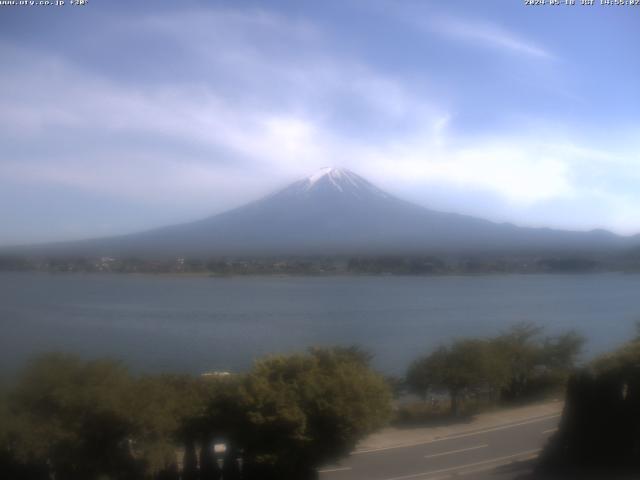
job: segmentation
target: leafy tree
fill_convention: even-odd
[[[147,471],[151,474],[155,474],[166,468],[170,468],[176,461],[176,445],[185,443],[191,433],[189,429],[204,413],[208,399],[208,392],[200,379],[185,375],[164,375],[144,376],[133,382],[128,393],[132,426],[132,436],[134,440],[132,449],[135,456],[144,462]]]
[[[408,369],[406,376],[406,383],[410,391],[420,396],[425,400],[429,391],[434,388],[437,388],[441,379],[439,375],[444,369],[447,356],[447,350],[441,347],[431,354],[414,360]]]
[[[312,349],[309,354],[271,357],[258,363],[249,375],[241,389],[246,421],[243,444],[255,478],[311,478],[317,466],[346,454],[353,449],[358,440],[386,423],[390,414],[390,391],[383,378],[371,371],[362,360],[362,355],[353,355],[353,350],[337,349]]]
[[[407,384],[404,378],[400,376],[392,375],[386,375],[385,378],[394,399],[397,399],[403,396],[407,391]]]
[[[597,374],[614,373],[625,374],[625,372],[635,372],[640,371],[640,340],[634,339],[612,352],[604,354],[592,361],[590,366]]]
[[[526,390],[541,360],[540,349],[537,338],[543,329],[529,322],[515,324],[509,331],[495,339],[495,347],[503,356],[509,368],[509,377],[503,388],[503,396],[508,399],[520,398]]]
[[[451,397],[451,409],[453,414],[457,415],[459,411],[459,400],[471,394],[485,393],[493,396],[506,382],[508,375],[508,369],[503,357],[497,353],[491,342],[484,340],[470,340],[455,341],[445,353],[444,358],[439,362],[440,368],[436,374],[436,382],[446,387]]]
[[[584,338],[576,332],[571,331],[555,336],[542,337],[542,328],[527,322],[514,325],[511,329],[494,340],[495,346],[500,355],[504,356],[509,369],[509,378],[502,391],[502,399],[507,400],[516,400],[529,397],[547,391],[551,388],[565,384],[570,372],[576,364],[584,343]]]
[[[221,473],[210,449],[215,441],[227,443],[227,453],[222,472],[227,479],[239,478],[238,458],[245,460],[245,478],[265,479],[313,477],[317,465],[349,452],[361,437],[384,424],[390,414],[390,394],[386,381],[368,368],[370,356],[358,347],[313,349],[308,354],[272,357],[257,363],[250,374],[208,378],[179,375],[147,375],[135,378],[119,363],[103,360],[86,362],[69,355],[51,354],[36,359],[22,375],[16,387],[6,396],[0,396],[0,466],[15,479],[97,480],[104,479],[176,478],[178,452],[183,451],[184,478],[195,480],[198,475],[196,450],[200,450],[200,472],[215,478]]]
[[[451,411],[452,415],[458,415],[460,410],[460,401],[468,396],[483,393],[494,396],[497,390],[504,385],[508,377],[508,368],[503,356],[498,353],[492,342],[485,340],[466,339],[453,342],[450,346],[442,346],[429,355],[417,361],[410,367],[407,380],[415,391],[422,391],[426,388],[444,388],[448,392],[451,403]]]
[[[352,361],[359,364],[363,367],[367,368],[369,367],[374,356],[371,352],[357,345],[351,345],[346,347],[340,346],[332,347],[328,349],[326,348],[311,348],[310,351],[313,355],[320,357],[325,357],[328,355],[332,356],[337,360],[343,359],[345,361]]]
[[[585,338],[574,330],[554,337],[546,338],[542,347],[542,362],[545,367],[549,369],[554,369],[569,370],[574,367],[585,343]]]
[[[197,455],[194,441],[192,439],[188,439],[185,443],[185,447],[183,461],[182,480],[197,480],[198,478]]]
[[[131,380],[127,370],[120,364],[108,361],[81,362],[78,358],[68,355],[52,354],[37,358],[27,369],[9,400],[9,409],[15,420],[13,450],[18,459],[47,466],[50,474],[62,479],[92,479],[104,475],[127,477],[134,469],[127,448],[127,441],[131,426],[124,393],[130,388]]]
[[[582,369],[573,374],[569,380],[563,413],[557,433],[546,446],[541,456],[538,469],[545,477],[560,473],[570,478],[637,478],[640,471],[640,451],[637,444],[640,434],[640,342],[635,339],[612,352],[601,356]],[[570,345],[576,342],[565,340],[566,344]]]

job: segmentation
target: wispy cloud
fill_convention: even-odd
[[[555,56],[541,46],[530,40],[522,38],[519,34],[510,31],[498,25],[486,22],[465,20],[440,16],[429,22],[428,26],[430,30],[454,38],[469,42],[476,46],[498,49],[516,54],[521,54],[542,59],[551,59]]]
[[[204,203],[211,210],[222,210],[248,199],[245,191],[265,193],[270,187],[329,163],[347,166],[398,192],[405,185],[447,185],[451,188],[490,192],[509,204],[527,208],[548,201],[578,196],[582,193],[574,183],[573,170],[578,161],[603,162],[622,157],[560,138],[554,143],[505,131],[499,138],[479,138],[463,141],[451,132],[456,118],[391,78],[354,62],[318,58],[301,68],[297,59],[274,67],[257,55],[254,63],[241,56],[243,76],[248,72],[270,82],[287,84],[288,95],[296,99],[296,105],[279,104],[269,92],[251,91],[262,100],[250,104],[219,94],[214,86],[203,83],[183,89],[180,84],[150,86],[144,89],[130,89],[59,59],[53,61],[33,53],[28,69],[7,67],[0,76],[8,86],[0,97],[0,107],[11,119],[5,130],[19,143],[14,155],[6,157],[0,166],[0,174],[17,182],[50,184],[105,193],[157,205],[167,202]],[[410,127],[375,137],[357,138],[326,121],[341,98],[355,99],[389,125],[399,118],[411,118]],[[71,151],[51,149],[46,155],[20,152],[21,147],[35,140],[54,145],[53,136],[73,144]],[[173,143],[189,147],[200,146],[198,156],[166,148]],[[39,78],[47,78],[53,96],[38,89]],[[268,22],[283,33],[286,24]],[[429,203],[428,194],[417,201]],[[229,63],[231,73],[240,67]],[[165,22],[187,21],[173,18]],[[150,144],[140,139],[154,138]]]
[[[640,228],[631,206],[640,201],[637,189],[640,146],[632,125],[596,136],[597,128],[576,129],[572,123],[558,129],[561,120],[544,112],[529,113],[528,96],[516,94],[505,100],[498,87],[473,89],[463,60],[451,63],[443,36],[515,55],[500,55],[500,67],[527,59],[537,70],[541,60],[554,58],[549,51],[525,36],[489,23],[442,17],[428,25],[430,37],[441,41],[427,53],[440,61],[435,68],[420,65],[403,70],[395,57],[380,63],[332,42],[330,32],[308,21],[260,10],[205,10],[147,14],[130,20],[125,17],[110,29],[97,26],[92,38],[92,52],[113,52],[114,28],[122,40],[134,35],[151,45],[162,43],[175,57],[131,57],[126,71],[111,70],[81,58],[9,42],[1,45],[0,144],[0,189],[19,191],[11,201],[19,205],[21,192],[31,191],[28,202],[48,202],[43,190],[60,188],[85,194],[98,193],[146,213],[180,205],[186,220],[241,204],[326,164],[344,165],[368,177],[385,188],[422,204],[494,218],[552,223],[578,227],[596,222],[624,231]],[[119,212],[114,212],[109,233],[138,230],[142,225],[119,223]],[[435,73],[447,84],[441,91],[432,91]],[[574,212],[582,205],[591,209],[579,218]],[[410,44],[416,56],[424,53],[420,45]],[[499,127],[484,128],[485,121],[499,123]],[[547,91],[537,97],[551,103]],[[468,112],[476,114],[462,126]],[[137,60],[152,68],[138,68]],[[491,205],[477,200],[491,198]]]
[[[262,35],[276,34],[298,44],[319,42],[314,31],[276,16],[261,14],[223,15],[221,20],[209,12],[152,18],[141,26],[148,31],[160,32],[185,45],[195,57],[197,67],[190,80],[136,85],[126,85],[67,60],[8,45],[0,46],[2,57],[21,61],[9,62],[0,74],[6,87],[0,94],[0,109],[6,127],[0,137],[6,147],[0,167],[0,177],[19,183],[49,184],[125,197],[133,201],[162,205],[168,202],[205,203],[211,213],[233,206],[262,193],[282,182],[304,174],[326,163],[349,163],[340,145],[342,135],[333,125],[345,100],[351,104],[351,116],[362,117],[358,128],[367,129],[367,122],[385,125],[384,136],[393,136],[390,126],[409,117],[419,123],[436,117],[435,109],[414,98],[393,78],[357,62],[321,54],[311,57],[307,48],[304,54],[273,60],[259,48],[266,43],[246,40],[237,31],[263,29]],[[206,21],[191,23],[192,16],[219,21],[231,32],[229,37]],[[230,92],[216,82],[216,73],[227,76],[234,89]],[[40,88],[42,78],[47,78],[47,90]],[[188,29],[193,34],[186,39],[182,32]],[[202,48],[203,43],[217,48]],[[224,65],[211,65],[214,60]]]

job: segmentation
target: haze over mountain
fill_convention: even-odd
[[[140,233],[108,238],[53,244],[30,248],[31,253],[88,255],[139,256],[181,255],[188,256],[261,255],[413,254],[432,253],[513,253],[537,251],[588,252],[609,251],[632,246],[638,243],[638,237],[624,237],[602,230],[583,232],[554,230],[545,228],[524,228],[509,224],[500,224],[468,216],[431,210],[405,201],[383,191],[348,169],[324,168],[314,174],[264,198],[235,209],[199,221],[160,228]]]

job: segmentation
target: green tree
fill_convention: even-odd
[[[466,339],[456,341],[448,346],[442,346],[429,355],[419,360],[410,367],[407,380],[413,387],[414,391],[422,391],[426,388],[445,389],[450,397],[451,407],[451,413],[457,416],[460,412],[460,401],[471,395],[477,395],[481,393],[490,396],[495,396],[496,392],[504,385],[508,377],[508,369],[504,355],[499,354],[493,342],[485,340]]]
[[[68,355],[52,354],[40,357],[31,363],[8,399],[10,413],[14,417],[12,449],[17,458],[30,462],[47,465],[50,474],[60,479],[92,479],[104,475],[126,478],[134,469],[127,447],[127,440],[131,431],[131,425],[125,398],[132,381],[126,369],[120,364],[108,361],[81,362],[78,358]]]
[[[539,337],[543,329],[529,322],[524,322],[515,325],[505,333],[497,337],[494,341],[495,349],[502,355],[509,369],[509,375],[502,391],[503,398],[511,400],[522,397],[527,390],[543,359]]]
[[[0,398],[0,461],[5,473],[22,466],[34,466],[34,472],[22,476],[30,479],[54,477],[58,480],[168,478],[175,473],[177,452],[185,452],[185,478],[196,478],[196,449],[210,455],[213,440],[226,442],[229,454],[224,467],[225,478],[238,478],[237,458],[242,456],[247,466],[248,478],[272,479],[313,477],[317,465],[348,453],[360,438],[384,424],[390,415],[390,393],[386,381],[367,367],[371,356],[359,348],[312,349],[308,354],[271,357],[259,362],[249,374],[224,377],[195,377],[184,375],[147,375],[135,378],[119,363],[103,360],[86,362],[69,355],[51,354],[36,359],[24,372],[13,390]],[[207,459],[214,470],[216,464],[206,455],[201,457],[201,469]]]
[[[385,424],[390,416],[390,391],[383,378],[368,368],[361,355],[354,355],[352,350],[338,349],[314,349],[305,355],[276,356],[258,362],[241,388],[241,398],[246,420],[242,441],[255,478],[312,478],[316,467],[325,462],[339,458],[352,450],[360,438]]]
[[[592,361],[590,365],[596,374],[610,373],[625,373],[629,371],[635,372],[640,371],[640,340],[634,339],[611,352],[601,355]]]
[[[185,444],[187,439],[196,435],[191,430],[203,418],[210,394],[203,380],[186,375],[176,375],[162,374],[160,375],[146,375],[134,381],[127,395],[132,427],[132,452],[135,457],[142,461],[148,474],[153,475],[173,465],[176,461],[176,445]]]
[[[406,374],[406,383],[410,391],[426,400],[429,391],[440,386],[441,380],[441,375],[446,365],[448,350],[442,347],[429,355],[414,360],[409,367]]]
[[[568,382],[564,408],[558,431],[547,444],[541,455],[538,470],[542,475],[555,478],[559,473],[564,478],[637,478],[640,470],[640,451],[637,446],[640,435],[640,341],[634,339],[614,351],[600,356],[585,367],[573,373]],[[574,349],[575,340],[569,338],[559,342],[568,350]]]
[[[568,371],[574,368],[581,353],[585,342],[585,337],[574,331],[570,331],[554,337],[550,337],[546,338],[542,347],[542,364],[549,369],[556,369]]]
[[[541,394],[565,384],[571,371],[575,367],[584,343],[584,338],[573,330],[559,335],[542,337],[543,328],[527,322],[514,325],[511,329],[494,339],[495,347],[499,353],[504,356],[509,369],[509,378],[502,391],[502,398],[509,401],[522,399]]]

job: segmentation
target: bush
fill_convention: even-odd
[[[640,342],[636,340],[609,354],[604,355],[594,361],[586,368],[572,375],[568,384],[565,406],[558,431],[545,448],[538,469],[546,475],[550,473],[568,475],[574,478],[582,478],[591,473],[599,478],[637,478],[640,473],[640,451],[637,446],[640,436]]]
[[[69,355],[52,354],[35,359],[23,373],[15,387],[0,397],[0,470],[3,478],[36,480],[43,479],[71,480],[176,478],[178,453],[184,452],[184,479],[194,478],[199,449],[200,471],[213,478],[219,473],[212,451],[214,441],[227,443],[223,470],[225,479],[239,478],[239,457],[245,461],[245,479],[313,478],[318,465],[348,453],[360,438],[385,424],[389,420],[391,395],[387,382],[368,367],[369,355],[357,348],[312,349],[308,354],[271,357],[258,362],[249,374],[208,378],[183,375],[159,375],[134,377],[119,363],[106,360],[84,361]]]
[[[390,416],[390,391],[385,379],[368,369],[366,358],[344,349],[312,349],[309,354],[273,357],[259,362],[249,375],[243,387],[243,402],[246,418],[244,443],[249,461],[260,467],[263,476],[265,464],[276,478],[302,478],[304,470],[310,475],[320,464],[336,459],[350,452],[362,437],[386,424]]]
[[[449,396],[452,414],[461,413],[460,404],[471,397],[486,403],[501,401],[518,402],[534,400],[560,391],[565,385],[570,372],[574,367],[584,342],[584,338],[572,331],[553,337],[542,338],[540,328],[528,323],[516,325],[507,332],[497,337],[485,340],[471,339],[458,340],[414,361],[406,373],[406,383],[411,391],[426,399],[430,391],[445,390]]]

